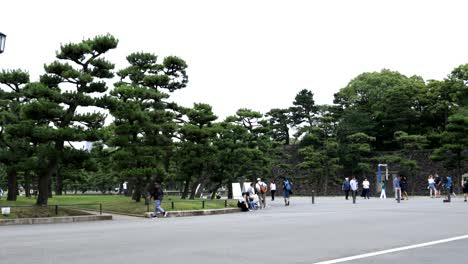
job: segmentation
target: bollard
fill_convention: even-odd
[[[102,215],[102,203],[98,204],[100,205],[100,215]]]
[[[316,191],[312,190],[312,204],[315,204],[315,192]]]
[[[174,201],[171,201],[171,208],[174,209]]]
[[[202,201],[202,209],[205,209],[205,201]]]
[[[224,203],[225,209],[227,206],[227,200],[225,200]]]
[[[55,214],[58,215],[58,205],[55,205]]]

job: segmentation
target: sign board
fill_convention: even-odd
[[[233,199],[238,199],[242,197],[242,192],[240,183],[232,183],[232,189],[233,195]]]
[[[244,182],[243,191],[243,192],[247,192],[247,191],[250,187],[251,182]]]
[[[9,215],[10,213],[10,207],[2,207],[1,210],[2,215]]]

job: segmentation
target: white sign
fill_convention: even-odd
[[[10,213],[10,207],[2,207],[1,210],[2,215],[9,215]]]
[[[232,189],[233,195],[233,199],[238,199],[242,197],[242,192],[240,183],[232,183]]]

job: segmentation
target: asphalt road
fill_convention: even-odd
[[[398,204],[392,199],[384,200],[374,199],[366,200],[358,199],[357,204],[338,198],[316,198],[316,204],[312,205],[310,198],[292,198],[290,207],[285,207],[281,200],[276,201],[267,209],[252,212],[222,215],[163,219],[121,218],[111,221],[45,225],[0,227],[0,263],[135,263],[201,263],[205,264],[234,263],[316,263],[459,236],[468,235],[468,204],[458,197],[450,204],[443,204],[441,199],[415,198]],[[451,242],[343,262],[352,264],[383,263],[438,263],[442,261],[452,263],[465,263],[468,238]]]

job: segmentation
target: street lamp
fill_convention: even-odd
[[[0,32],[0,54],[4,52],[6,37],[6,35]]]

